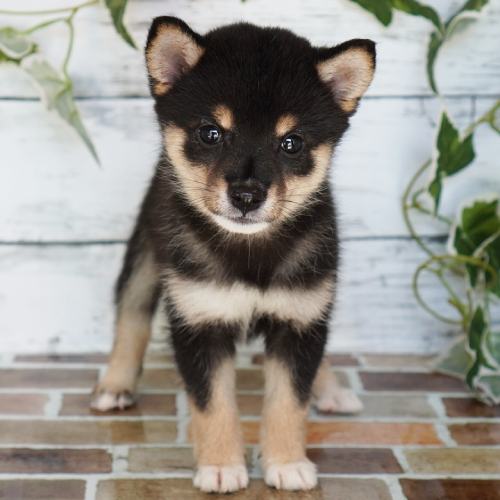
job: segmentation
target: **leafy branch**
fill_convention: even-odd
[[[415,173],[404,192],[402,200],[402,211],[409,233],[429,258],[414,271],[413,290],[419,304],[434,317],[446,323],[460,325],[464,335],[442,357],[437,366],[439,370],[459,376],[468,384],[478,398],[489,404],[500,404],[500,332],[492,332],[490,310],[492,302],[500,298],[500,224],[499,197],[475,200],[462,207],[459,220],[453,221],[439,213],[441,194],[447,178],[455,175],[472,165],[475,158],[474,135],[478,126],[485,123],[500,135],[500,98],[490,109],[460,133],[443,104],[434,146],[437,153],[427,159]],[[444,43],[478,17],[489,0],[467,0],[458,11],[444,22],[433,8],[413,0],[351,0],[375,15],[380,22],[386,26],[391,23],[394,10],[399,10],[428,19],[436,29],[431,33],[427,51],[427,75],[430,87],[435,95],[444,103],[434,77],[434,68],[439,51]],[[416,230],[411,216],[414,212],[448,224],[451,253],[439,255],[434,252]],[[448,302],[456,312],[456,317],[444,316],[425,301],[420,292],[419,279],[423,272],[434,274],[449,296]],[[455,290],[450,280],[450,276],[463,278],[463,289]],[[418,188],[425,173],[430,178],[425,186]]]
[[[38,15],[43,16],[61,14],[66,14],[42,22],[24,30],[19,30],[10,26],[0,28],[0,64],[7,62],[16,64],[28,74],[39,91],[41,99],[45,102],[49,110],[56,110],[61,117],[76,130],[99,165],[99,160],[96,150],[81,120],[74,98],[72,81],[68,72],[68,67],[72,52],[74,40],[74,19],[77,13],[83,8],[98,4],[100,0],[91,0],[75,6],[49,10],[29,11],[20,11],[0,10],[0,14],[17,16],[28,15]],[[40,54],[38,45],[29,37],[35,32],[60,22],[64,22],[68,27],[68,43],[63,63],[58,71]],[[123,18],[128,0],[105,0],[116,30],[129,45],[136,49],[134,42],[123,24]]]

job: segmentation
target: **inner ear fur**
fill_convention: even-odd
[[[366,39],[353,39],[330,49],[320,49],[316,66],[320,78],[329,88],[337,102],[344,112],[350,114],[354,112],[361,97],[367,89],[371,82],[374,74],[376,55],[374,42]]]
[[[191,70],[197,63],[203,54],[204,49],[201,43],[201,36],[196,33],[183,21],[174,17],[162,16],[154,19],[149,31],[146,49],[146,62],[150,79],[150,85],[153,96],[163,95],[168,92],[174,83],[184,74]]]

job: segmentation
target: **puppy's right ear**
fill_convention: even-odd
[[[160,96],[166,94],[177,80],[195,66],[205,51],[201,44],[201,36],[190,29],[188,25],[178,18],[163,16],[154,19],[149,32],[146,48],[146,60],[150,81],[151,92],[153,96]]]

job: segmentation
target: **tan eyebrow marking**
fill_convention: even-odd
[[[224,129],[229,130],[233,128],[234,124],[233,115],[231,111],[227,106],[223,105],[219,105],[213,110],[213,115],[216,120]]]
[[[275,129],[277,137],[282,137],[294,129],[297,125],[297,118],[290,114],[287,114],[282,116],[278,119],[277,124]]]

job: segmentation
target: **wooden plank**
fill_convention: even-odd
[[[378,72],[368,95],[377,96],[430,95],[425,74],[426,40],[433,27],[427,20],[397,12],[390,28],[385,28],[359,6],[346,0],[290,0],[286,2],[262,0],[252,0],[243,3],[239,0],[172,0],[167,3],[150,0],[132,0],[128,5],[126,18],[131,32],[139,47],[143,47],[150,20],[157,15],[174,15],[182,18],[196,30],[203,32],[222,24],[243,20],[263,25],[277,25],[289,28],[310,39],[315,45],[332,45],[354,37],[373,38],[378,44]],[[74,50],[69,69],[73,78],[76,95],[84,97],[144,96],[148,93],[142,53],[133,50],[116,35],[106,10],[100,5],[81,10],[75,19],[76,35]],[[500,33],[498,29],[500,21],[500,0],[491,0],[486,15],[464,35],[452,41],[442,50],[437,67],[437,80],[443,93],[451,95],[491,95],[500,93]],[[65,24],[59,24],[32,35],[56,65],[61,61],[67,44],[67,32]],[[27,79],[15,67],[0,69],[0,97],[28,97],[36,95]],[[23,29],[40,21],[30,16],[5,16],[0,16],[0,25],[11,24]],[[446,17],[456,9],[461,3],[438,0],[431,3]],[[41,6],[38,0],[24,0],[22,8],[39,10]],[[20,9],[18,0],[3,0],[2,8]],[[68,1],[47,1],[43,2],[44,8],[69,4]]]
[[[2,334],[1,352],[50,352],[54,353],[106,351],[111,347],[113,318],[112,287],[120,266],[124,245],[0,245],[0,330]],[[421,310],[413,297],[410,284],[412,272],[425,257],[413,242],[406,240],[370,240],[366,241],[345,241],[343,247],[343,260],[330,348],[338,351],[353,350],[365,352],[438,352],[449,342],[451,328],[434,320]],[[423,282],[425,295],[438,310],[447,311],[445,296],[438,285],[425,276]]]
[[[76,134],[55,115],[47,113],[39,102],[0,101],[0,205],[0,241],[70,241],[123,240],[127,238],[158,154],[159,138],[150,99],[101,99],[79,101],[79,107],[102,161],[102,169],[96,165]],[[336,153],[332,176],[342,222],[342,234],[346,237],[398,236],[407,234],[401,215],[400,200],[403,190],[413,173],[431,152],[436,119],[439,111],[438,103],[430,99],[384,99],[364,99],[352,122],[352,127]],[[442,203],[444,214],[455,216],[459,201],[484,192],[500,192],[500,172],[493,163],[500,155],[500,137],[483,125],[476,138],[477,160],[473,168],[449,180],[445,188]],[[456,120],[462,127],[474,118],[474,107],[471,99],[449,99],[450,108]],[[440,234],[446,229],[441,225],[421,225],[423,234]],[[481,112],[493,100],[480,98],[476,103]]]

